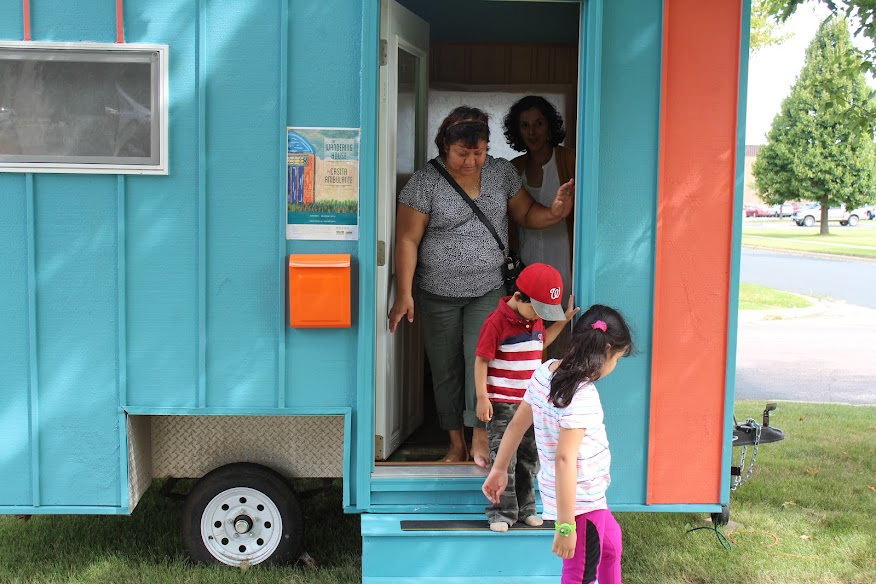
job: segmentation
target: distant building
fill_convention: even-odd
[[[753,164],[762,145],[745,145],[744,172],[743,204],[759,204],[763,203],[759,196],[758,192],[755,186],[755,180],[752,172]]]

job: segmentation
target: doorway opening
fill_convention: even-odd
[[[575,151],[579,138],[579,61],[584,3],[578,0],[535,1],[455,0],[381,0],[381,44],[377,250],[378,258],[375,406],[375,460],[380,473],[393,472],[385,467],[415,467],[444,476],[470,476],[480,470],[473,463],[437,464],[446,451],[449,437],[438,425],[430,372],[433,366],[426,358],[416,315],[413,325],[403,321],[393,335],[387,328],[387,314],[394,301],[394,260],[396,197],[412,175],[438,154],[433,139],[443,118],[458,105],[475,106],[491,115],[489,156],[510,159],[521,155],[506,143],[502,121],[513,103],[527,94],[546,97],[563,118],[566,135],[562,145]]]

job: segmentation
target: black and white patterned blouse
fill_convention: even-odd
[[[416,284],[423,290],[441,296],[470,298],[479,297],[502,286],[501,267],[503,256],[495,239],[460,195],[430,163],[415,173],[399,194],[398,201],[430,216],[429,221],[419,247],[416,271]],[[506,246],[508,229],[507,203],[520,189],[522,182],[513,165],[504,159],[488,156],[481,170],[481,191],[475,202],[491,222]],[[439,156],[438,162],[444,165]]]

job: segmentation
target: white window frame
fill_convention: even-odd
[[[131,43],[53,42],[15,41],[0,41],[0,49],[30,50],[102,52],[155,52],[159,54],[157,100],[157,120],[153,120],[158,130],[158,162],[154,164],[124,163],[53,162],[49,161],[23,162],[0,162],[0,172],[31,173],[125,174],[140,175],[168,175],[168,45]]]

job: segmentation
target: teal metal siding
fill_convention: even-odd
[[[740,56],[738,98],[736,175],[733,211],[734,223],[732,237],[732,251],[728,322],[728,332],[726,376],[725,413],[724,428],[733,428],[736,369],[737,335],[740,273],[742,222],[742,210],[745,178],[744,163],[747,147],[745,143],[746,115],[751,18],[752,0],[742,0]],[[732,462],[732,433],[728,433],[722,456],[722,468],[730,469]],[[730,504],[730,480],[724,480],[721,489],[721,504]]]
[[[117,182],[113,176],[6,175],[2,177],[0,199],[5,220],[19,222],[2,230],[3,274],[2,298],[9,301],[10,316],[7,342],[15,348],[3,353],[0,370],[11,372],[2,393],[11,397],[0,412],[2,418],[12,420],[8,426],[11,437],[4,449],[3,475],[18,477],[2,487],[0,505],[75,505],[120,506],[120,462],[118,438],[118,375]],[[88,40],[107,41],[113,40],[112,13],[104,20],[65,2],[47,2],[33,15],[32,36],[41,40],[70,41]],[[22,39],[21,4],[6,0],[0,6],[2,36],[12,40]],[[95,411],[95,402],[106,406]]]
[[[377,150],[379,43],[379,12],[375,2],[362,15],[362,61],[360,118],[362,132],[360,148],[360,260],[358,300],[360,307],[376,306],[376,218]],[[354,429],[353,443],[355,455],[352,460],[350,480],[344,482],[351,485],[351,497],[356,506],[351,508],[345,503],[345,509],[359,511],[370,508],[370,475],[374,462],[374,410],[375,348],[372,333],[376,325],[376,311],[362,311],[359,316],[360,327],[356,348],[358,359],[356,371],[356,417],[352,425]]]
[[[0,423],[4,429],[5,440],[0,441],[0,466],[5,476],[18,479],[0,481],[0,501],[15,505],[28,504],[32,498],[30,417],[31,365],[31,353],[28,341],[31,322],[29,303],[30,278],[28,212],[29,203],[24,175],[0,175],[0,272],[3,276],[3,283],[0,288],[0,387],[2,398],[0,409]]]
[[[213,407],[274,406],[282,383],[277,378],[277,322],[284,314],[278,295],[277,214],[283,212],[282,193],[277,192],[285,159],[278,110],[280,104],[279,63],[279,3],[245,3],[207,4],[206,29],[206,193],[206,321],[207,325],[206,396],[204,405]]]
[[[170,69],[169,172],[167,176],[128,176],[125,180],[126,273],[127,387],[124,405],[177,407],[194,406],[198,401],[199,379],[203,369],[199,365],[199,306],[201,302],[198,277],[199,205],[199,147],[198,28],[198,3],[181,3],[168,0],[135,3],[127,0],[125,34],[129,42],[168,43]]]
[[[307,126],[360,127],[360,104],[362,89],[362,2],[293,0],[289,4],[288,72],[288,112],[289,126]],[[368,314],[359,313],[360,284],[373,288],[373,272],[361,268],[359,260],[368,256],[372,262],[374,255],[365,251],[365,246],[374,247],[366,238],[375,236],[368,223],[377,219],[373,205],[374,184],[367,181],[365,152],[369,140],[376,141],[374,136],[363,135],[360,151],[364,153],[360,165],[360,241],[289,241],[287,247],[288,253],[351,253],[354,259],[352,269],[353,329],[287,329],[286,382],[286,402],[299,406],[330,406],[353,405],[356,399],[357,376],[357,328],[362,325],[373,340],[372,312],[373,302],[361,306]],[[372,397],[373,374],[362,390]],[[379,10],[375,1],[369,4],[369,12]]]
[[[0,312],[4,333],[0,338],[0,381],[3,393],[0,415],[9,436],[0,447],[0,474],[17,478],[0,484],[0,509],[21,506],[31,512],[118,512],[126,509],[125,431],[120,406],[143,414],[253,411],[295,414],[329,408],[351,408],[357,400],[357,351],[359,343],[359,241],[285,241],[285,126],[295,125],[358,127],[361,113],[362,5],[341,0],[244,3],[180,3],[167,0],[126,0],[125,41],[169,44],[169,175],[163,176],[0,174]],[[292,253],[351,253],[354,259],[353,328],[334,330],[292,330],[288,326],[285,260]],[[77,3],[43,0],[33,14],[32,39],[39,41],[115,41],[114,6],[93,0]],[[22,40],[21,2],[0,0],[0,39]],[[373,238],[374,170],[362,170],[362,235]],[[369,334],[374,325],[370,307],[366,318]],[[364,390],[370,399],[373,371]],[[344,504],[355,505],[355,489]]]
[[[594,256],[579,258],[580,263],[591,262],[592,283],[583,282],[582,290],[592,287],[595,295],[589,300],[618,308],[632,325],[637,352],[635,358],[624,360],[610,377],[598,382],[611,444],[613,481],[608,493],[610,505],[645,503],[646,492],[652,319],[659,129],[659,113],[661,77],[662,3],[651,0],[613,0],[603,2],[602,59],[598,145],[598,195],[595,218],[585,219],[596,226],[592,232]]]
[[[35,178],[35,211],[36,327],[31,329],[37,338],[38,384],[37,425],[39,432],[40,505],[119,505],[119,457],[117,404],[119,400],[117,380],[117,289],[116,178],[111,176],[68,175],[40,175]]]

